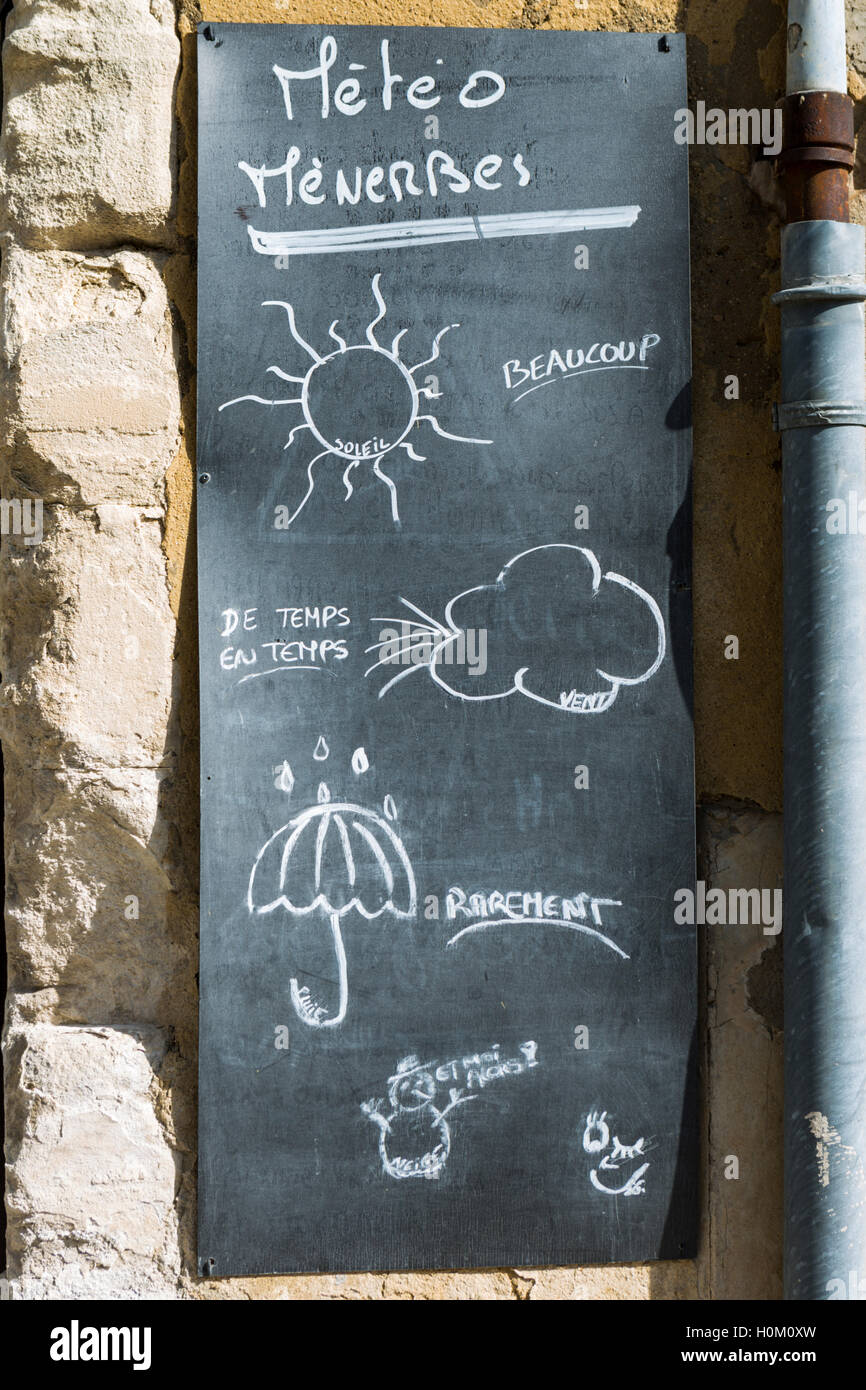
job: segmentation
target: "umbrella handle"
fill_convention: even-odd
[[[345,949],[341,930],[339,914],[333,912],[330,916],[330,922],[339,974],[339,1006],[338,1013],[333,1019],[328,1021],[324,1026],[335,1026],[342,1022],[346,1015],[348,1000],[348,981]]]
[[[329,918],[338,970],[339,1002],[337,1014],[330,1018],[322,1019],[310,1017],[302,1002],[297,979],[293,977],[290,982],[291,997],[296,1013],[309,1026],[319,1028],[338,1026],[346,1016],[348,1000],[348,980],[345,950],[338,913],[330,913]]]

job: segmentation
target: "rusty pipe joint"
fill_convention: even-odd
[[[819,220],[846,222],[850,220],[850,175],[854,165],[854,108],[852,99],[845,93],[830,91],[803,91],[788,95],[783,103],[784,125],[783,149],[777,163],[784,181],[788,222]]]

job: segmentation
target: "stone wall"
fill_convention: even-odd
[[[41,499],[43,537],[4,536],[0,564],[10,991],[5,1024],[9,1246],[7,1274],[14,1298],[779,1298],[781,1185],[780,944],[752,928],[723,928],[702,937],[703,1227],[699,1261],[631,1267],[210,1281],[194,1276],[197,814],[195,552],[190,527],[194,450],[195,21],[208,20],[438,24],[689,32],[691,96],[722,106],[772,105],[784,87],[783,0],[587,0],[319,0],[158,0],[15,0],[4,43],[0,490],[4,498]],[[693,151],[697,752],[701,875],[722,886],[777,887],[780,873],[780,450],[768,420],[776,388],[778,199],[769,164],[751,165],[749,150],[720,147]],[[855,95],[866,98],[863,25],[853,32]],[[742,399],[725,401],[723,379],[738,374]],[[727,635],[739,636],[739,661],[724,659]],[[729,1155],[739,1157],[739,1179],[723,1176]]]

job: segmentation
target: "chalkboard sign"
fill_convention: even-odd
[[[686,104],[682,37],[475,30],[207,24],[199,33],[198,527],[201,688],[201,864],[200,1271],[212,1275],[628,1261],[693,1254],[696,1186],[692,1054],[696,991],[693,929],[676,924],[674,893],[694,885],[689,532],[689,255],[686,151],[674,142],[675,111]]]

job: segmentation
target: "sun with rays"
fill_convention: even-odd
[[[400,341],[408,329],[400,330],[387,350],[378,343],[374,330],[386,318],[387,308],[379,288],[380,274],[376,274],[370,283],[378,312],[366,329],[366,342],[350,345],[337,331],[339,319],[330,324],[329,336],[338,346],[324,357],[297,331],[293,304],[283,301],[265,301],[262,307],[277,307],[285,310],[293,340],[313,361],[304,376],[291,375],[275,364],[266,369],[281,380],[300,387],[300,393],[288,399],[271,400],[251,393],[222,403],[220,411],[247,401],[268,406],[300,406],[304,419],[292,428],[285,446],[289,450],[298,435],[307,431],[321,447],[307,465],[307,492],[287,522],[291,526],[309,500],[315,488],[314,468],[323,458],[332,457],[346,463],[343,475],[347,500],[353,495],[352,473],[364,464],[389,490],[393,523],[400,525],[397,490],[394,480],[382,467],[384,457],[399,448],[417,463],[426,461],[408,440],[414,426],[424,421],[441,437],[462,443],[489,444],[493,441],[461,436],[447,432],[432,413],[421,414],[421,402],[440,399],[442,393],[416,383],[415,374],[439,359],[441,338],[460,324],[449,324],[435,335],[430,356],[409,367],[400,358]]]

